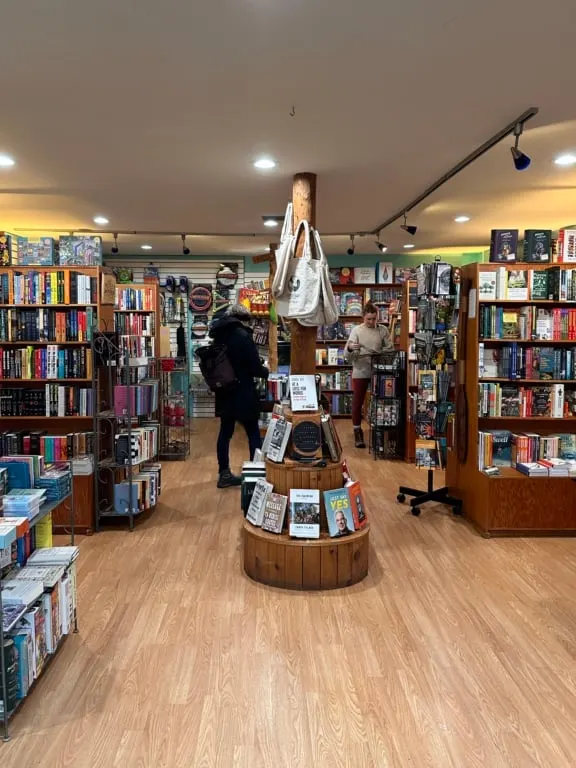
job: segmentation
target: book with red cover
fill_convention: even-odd
[[[365,527],[368,521],[365,504],[361,487],[359,481],[355,481],[346,484],[353,516],[355,530],[359,530]]]

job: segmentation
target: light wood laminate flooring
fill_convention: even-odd
[[[241,566],[239,489],[215,490],[215,421],[194,423],[192,457],[185,463],[165,463],[162,504],[134,532],[111,530],[82,540],[79,567],[80,635],[71,636],[13,722],[11,743],[0,745],[1,768],[173,768],[389,768],[529,768],[561,768],[576,765],[576,543],[569,539],[481,539],[467,523],[454,519],[442,507],[426,507],[418,520],[394,500],[398,483],[425,485],[426,476],[407,464],[374,461],[350,447],[347,422],[339,423],[352,471],[363,482],[371,523],[371,558],[369,578],[353,588],[327,593],[289,593],[255,584],[244,575]],[[234,443],[234,467],[238,468],[247,446],[240,429]]]

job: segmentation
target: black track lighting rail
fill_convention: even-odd
[[[504,127],[463,159],[451,169],[425,189],[422,193],[405,205],[393,215],[389,217],[373,229],[369,234],[378,235],[382,231],[416,207],[446,183],[486,153],[507,136],[513,134],[519,125],[523,126],[526,122],[538,114],[539,110],[537,107],[531,107]]]

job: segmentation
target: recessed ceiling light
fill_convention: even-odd
[[[404,249],[411,249],[415,247],[415,245],[413,244],[406,244],[402,247],[404,247]]]
[[[98,224],[103,226],[109,224],[109,220],[105,217],[100,215],[98,215],[93,218],[94,223]]]
[[[554,159],[555,164],[562,166],[570,166],[576,164],[576,154],[567,153],[567,154],[560,155]]]
[[[269,170],[275,168],[277,164],[274,160],[268,157],[264,157],[257,159],[254,163],[254,167],[258,169],[265,170]]]
[[[8,155],[4,154],[0,154],[0,167],[6,168],[11,167],[15,165],[15,161],[13,158]]]
[[[465,215],[459,215],[453,220],[457,223],[465,223],[470,221],[470,217]]]
[[[277,226],[278,225],[278,221],[277,220],[272,218],[269,218],[264,220],[264,226],[272,228]]]
[[[145,245],[141,245],[141,249],[144,250],[152,250],[152,246],[148,244],[143,244]]]

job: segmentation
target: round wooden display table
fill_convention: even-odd
[[[323,491],[342,487],[342,469],[340,464],[329,463],[326,467],[310,467],[297,462],[286,461],[283,465],[267,461],[267,480],[274,484],[274,492],[288,496],[291,488],[308,488],[320,490],[321,508],[321,528],[320,539],[299,539],[289,537],[287,529],[278,535],[266,532],[244,520],[243,527],[244,570],[249,577],[264,584],[288,589],[319,590],[342,588],[359,582],[368,574],[369,524],[363,529],[347,536],[331,538],[328,533],[323,497]],[[288,524],[289,509],[286,513],[286,528]]]

